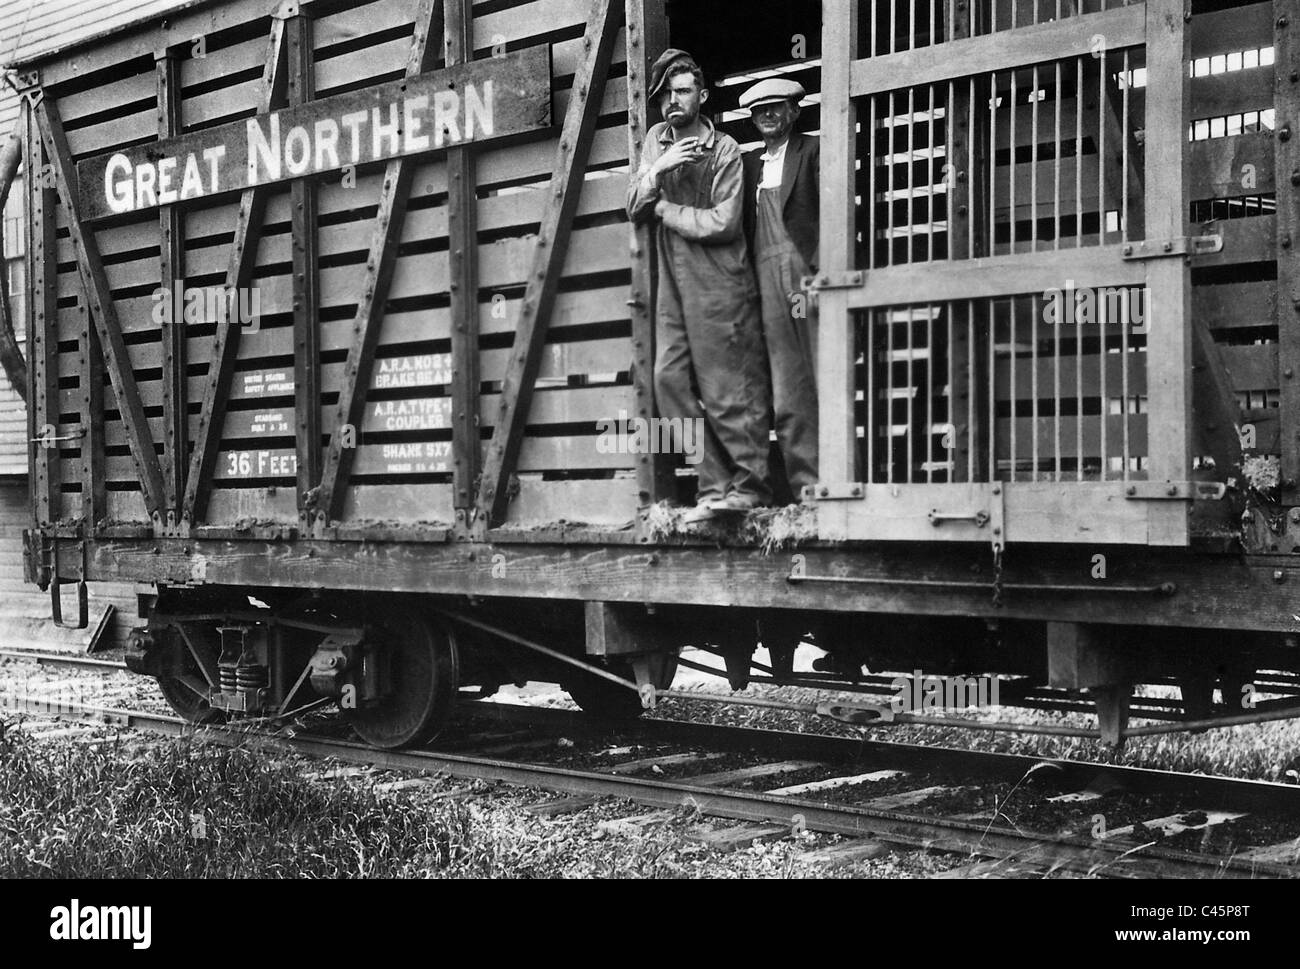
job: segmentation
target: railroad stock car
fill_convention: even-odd
[[[92,581],[149,583],[129,659],[189,718],[275,717],[334,700],[368,743],[396,748],[436,732],[458,695],[533,679],[560,683],[588,711],[633,716],[669,686],[682,646],[716,651],[734,689],[749,683],[759,643],[771,658],[760,679],[879,692],[879,670],[1001,674],[1001,700],[1096,711],[1102,737],[1123,739],[1131,715],[1168,721],[1147,731],[1289,716],[1300,681],[1300,25],[1293,0],[750,0],[203,0],[21,65],[29,214],[31,525],[26,544],[29,577],[61,599]],[[690,50],[706,69],[716,123],[744,145],[758,141],[737,95],[759,76],[789,76],[809,91],[799,126],[821,137],[820,259],[804,291],[817,316],[821,480],[789,507],[687,528],[673,504],[693,498],[692,465],[610,433],[654,418],[654,240],[626,218],[627,177],[658,114],[645,95],[650,64],[669,45]],[[814,673],[792,671],[795,647],[809,637],[825,654]],[[871,721],[879,706],[827,707],[848,720]]]

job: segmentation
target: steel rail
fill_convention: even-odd
[[[1209,857],[1147,845],[1107,844],[1078,837],[1030,833],[944,818],[934,818],[750,792],[730,791],[678,782],[599,773],[435,751],[381,751],[358,743],[305,734],[286,737],[228,727],[196,726],[172,716],[59,703],[56,715],[68,719],[105,723],[175,736],[198,735],[225,744],[247,743],[383,769],[434,772],[464,779],[483,779],[566,794],[621,798],[658,808],[692,807],[708,815],[747,821],[786,824],[839,835],[869,838],[910,848],[1000,859],[1018,859],[1093,873],[1173,877],[1213,875],[1220,878],[1299,877],[1300,867]]]
[[[1202,808],[1240,807],[1254,811],[1300,812],[1300,785],[1076,760],[1032,756],[813,733],[800,733],[657,718],[617,722],[621,733],[635,737],[701,746],[710,749],[763,749],[783,758],[821,759],[829,763],[857,764],[980,776],[993,780],[1017,782],[1034,770],[1050,769],[1061,787],[1079,790],[1099,782],[1104,788],[1144,795],[1169,794],[1199,802]],[[462,701],[461,708],[472,715],[507,723],[524,722],[565,732],[586,730],[593,718],[580,712],[483,701]],[[611,721],[597,721],[608,728]]]

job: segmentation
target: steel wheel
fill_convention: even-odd
[[[166,674],[156,677],[160,691],[176,714],[190,723],[224,723],[227,718],[224,711],[212,708],[208,701],[209,685],[186,643],[186,634],[179,629],[172,634],[176,637],[174,649],[180,650],[182,671],[175,674]],[[188,641],[193,648],[208,652],[214,665],[216,661],[216,650],[210,650],[206,637],[190,627]]]
[[[450,715],[458,688],[459,671],[456,641],[450,631],[413,612],[396,610],[382,621],[379,634],[386,640],[382,646],[394,691],[380,703],[352,711],[347,714],[355,731],[365,743],[383,749],[398,749],[427,742],[441,730]]]

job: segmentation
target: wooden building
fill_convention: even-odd
[[[60,630],[50,621],[50,597],[23,581],[22,530],[30,525],[26,409],[21,396],[11,385],[7,375],[0,371],[0,646],[85,642],[91,631],[75,633]],[[5,66],[71,44],[153,14],[180,6],[179,0],[5,0],[0,3],[0,63]],[[11,316],[20,345],[25,347],[25,195],[20,171],[4,207],[3,256],[11,303]],[[115,605],[115,614],[105,634],[105,643],[120,643],[131,623],[135,608],[132,585],[98,582],[90,587],[92,629],[108,604]],[[11,84],[0,85],[0,140],[8,136],[20,119],[20,99]]]

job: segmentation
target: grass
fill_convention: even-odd
[[[294,767],[247,750],[191,741],[159,742],[133,757],[126,747],[42,743],[12,733],[0,739],[0,877],[174,878],[179,877],[400,877],[482,873],[493,868],[493,843],[480,837],[464,806],[446,802],[427,809],[405,799],[379,797],[370,788],[314,783],[299,777]]]
[[[685,524],[682,520],[688,509],[661,502],[647,508],[644,518],[645,528],[651,542],[662,543],[687,536],[706,537],[723,542],[759,546],[763,554],[771,554],[816,538],[816,512],[811,506],[796,504],[778,508],[758,508],[743,516],[721,517],[694,526]]]
[[[804,844],[790,840],[720,856],[681,839],[680,824],[702,820],[684,808],[638,836],[609,834],[599,825],[612,814],[644,814],[644,808],[612,800],[577,814],[544,821],[521,809],[539,798],[537,792],[477,785],[485,796],[470,802],[436,798],[436,791],[464,782],[433,779],[431,786],[380,795],[367,779],[334,780],[301,776],[306,764],[319,769],[319,762],[270,757],[266,752],[190,739],[152,739],[94,746],[4,733],[0,722],[0,877],[155,878],[562,878],[805,877],[826,873],[794,862]],[[892,877],[907,873],[893,864],[869,862],[872,872]]]

